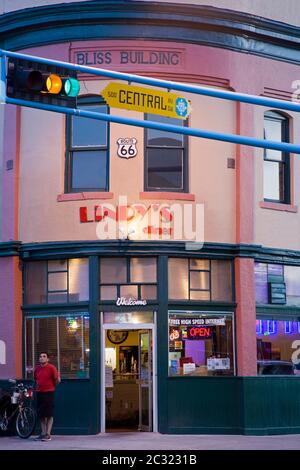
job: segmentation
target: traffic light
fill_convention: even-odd
[[[70,69],[22,59],[9,58],[7,69],[7,96],[24,100],[40,102],[46,104],[76,108],[77,96],[80,90],[80,85],[77,79],[77,72]]]

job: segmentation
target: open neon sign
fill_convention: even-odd
[[[189,339],[204,339],[211,338],[212,332],[210,327],[200,326],[202,327],[192,327],[188,328],[187,333],[188,340]]]

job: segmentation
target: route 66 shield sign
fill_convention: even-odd
[[[119,138],[117,141],[118,146],[118,150],[117,153],[119,157],[128,159],[131,158],[135,157],[137,154],[137,149],[136,147],[137,139],[133,138]]]

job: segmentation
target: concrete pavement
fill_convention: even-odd
[[[29,439],[25,440],[15,437],[0,437],[0,450],[112,450],[222,450],[300,450],[300,435],[253,436],[231,435],[168,435],[156,433],[135,433],[128,432],[124,433],[109,433],[87,436],[53,436],[51,442],[36,442],[33,437]]]

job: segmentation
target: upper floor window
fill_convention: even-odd
[[[268,201],[274,201],[284,203],[290,203],[290,174],[289,153],[268,149],[264,149],[264,199]],[[283,142],[289,142],[289,122],[286,117],[276,112],[267,111],[264,117],[264,138],[268,140]]]
[[[188,192],[187,157],[187,137],[181,134],[177,134],[153,129],[145,129],[145,191],[163,191]],[[146,120],[167,124],[182,126],[184,125],[184,121],[174,118],[163,117],[158,115],[146,115]]]
[[[109,127],[107,122],[98,120],[75,116],[67,116],[66,169],[66,192],[99,191],[107,191],[109,183],[109,139],[108,137]],[[91,97],[85,97],[78,100],[78,106],[80,109],[102,113],[108,113],[108,108],[99,98]]]

